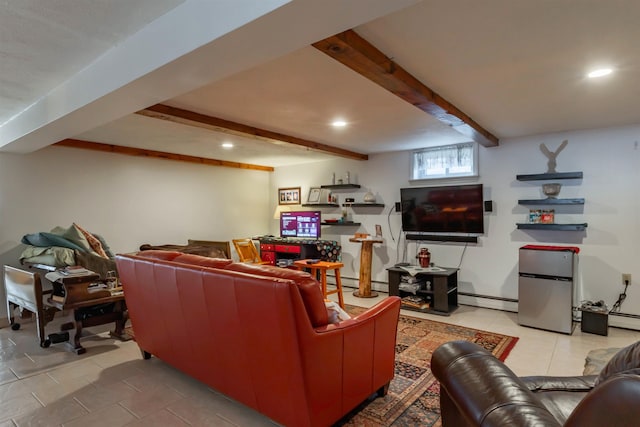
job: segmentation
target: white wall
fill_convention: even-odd
[[[273,213],[269,211],[269,182],[271,174],[267,172],[208,166],[149,158],[135,157],[60,147],[49,147],[27,155],[0,153],[0,263],[17,265],[21,249],[19,242],[24,234],[50,230],[56,226],[69,227],[74,221],[88,230],[102,235],[114,252],[134,252],[142,243],[159,244],[187,244],[187,239],[222,240],[266,234],[270,225],[269,220]],[[7,316],[4,302],[0,310],[0,318]],[[4,288],[0,293],[3,302]]]
[[[433,263],[456,268],[464,251],[459,273],[460,290],[476,294],[518,299],[517,280],[518,247],[531,243],[570,245],[580,247],[581,299],[604,300],[611,307],[622,290],[621,273],[632,273],[633,279],[621,311],[640,315],[640,264],[638,260],[640,186],[640,126],[543,135],[502,141],[498,148],[480,148],[480,177],[477,181],[484,185],[485,200],[494,200],[494,212],[485,214],[485,235],[464,250],[464,244],[425,242],[419,245],[430,248]],[[277,169],[273,176],[272,193],[279,187],[302,186],[303,198],[307,195],[309,187],[329,183],[332,171],[341,176],[348,170],[363,188],[352,193],[339,192],[341,202],[346,194],[361,201],[366,190],[371,189],[386,206],[382,212],[366,208],[355,212],[354,219],[362,224],[360,228],[324,226],[322,230],[323,238],[339,240],[343,244],[344,276],[357,279],[359,246],[347,240],[355,231],[375,234],[375,224],[382,224],[386,243],[374,248],[373,271],[374,289],[386,290],[387,275],[385,269],[401,259],[404,242],[396,250],[387,221],[387,215],[400,196],[399,188],[408,186],[409,151],[369,156],[371,160],[364,162],[340,160]],[[585,206],[556,208],[556,222],[588,222],[587,232],[517,230],[515,223],[527,221],[529,206],[518,206],[518,199],[543,198],[540,182],[519,182],[515,175],[547,172],[547,160],[538,147],[542,142],[554,151],[565,138],[570,144],[558,155],[558,172],[584,171],[584,179],[562,181],[561,198],[585,197]],[[473,302],[479,305],[513,310],[515,305],[483,299]],[[400,228],[400,215],[394,212],[390,214],[391,229],[396,239]],[[408,246],[408,261],[414,261],[417,245],[412,241]],[[323,217],[339,216],[340,209],[323,209]],[[611,317],[609,323],[627,327],[625,318]],[[271,220],[271,234],[278,234],[277,221]]]

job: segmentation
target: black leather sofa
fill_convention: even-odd
[[[640,426],[640,342],[622,349],[608,362],[599,375],[564,377],[536,376],[528,377],[518,377],[504,364],[487,351],[475,344],[465,341],[452,341],[442,345],[434,351],[431,361],[432,372],[440,383],[440,396],[442,424],[446,427],[481,426],[568,426],[582,427],[599,426]]]

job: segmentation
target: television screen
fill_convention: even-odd
[[[283,237],[306,238],[317,239],[320,237],[321,221],[321,211],[291,211],[289,212],[281,212],[280,219],[280,236]]]
[[[484,234],[483,209],[483,188],[481,183],[471,185],[441,186],[406,188],[401,188],[402,224],[403,231],[408,232],[441,233],[465,233]]]

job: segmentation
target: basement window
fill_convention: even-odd
[[[412,163],[410,180],[422,180],[467,177],[474,177],[478,176],[477,144],[473,142],[431,147],[412,152]]]

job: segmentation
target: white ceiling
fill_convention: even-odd
[[[640,51],[634,44],[640,37],[640,2],[628,0],[484,0],[406,0],[407,7],[394,12],[381,0],[347,10],[335,0],[335,15],[320,16],[312,0],[296,0],[210,44],[222,46],[234,37],[256,47],[263,56],[242,48],[227,55],[253,57],[232,69],[229,59],[214,64],[209,82],[176,69],[171,78],[145,86],[146,93],[116,112],[105,113],[103,121],[95,119],[88,128],[73,124],[55,128],[55,139],[73,138],[260,165],[277,166],[325,159],[331,156],[286,144],[265,142],[140,116],[131,113],[157,102],[365,154],[408,149],[468,140],[464,136],[369,81],[309,45],[314,41],[355,26],[355,31],[420,80],[500,139],[547,133],[640,123],[640,110],[635,105],[640,93]],[[98,58],[107,49],[115,47],[156,18],[182,10],[173,7],[196,0],[111,0],[84,2],[27,0],[0,5],[0,120],[2,133],[9,120]],[[585,71],[603,65],[613,66],[615,73],[599,80],[586,80]],[[212,58],[195,51],[189,57],[193,68]],[[344,118],[350,126],[337,130],[327,125],[336,117]],[[284,31],[282,26],[266,25],[279,17],[289,24]],[[220,148],[222,141],[232,141],[236,146],[232,151]],[[168,86],[180,84],[167,99]],[[133,100],[140,89],[125,94]],[[313,25],[305,25],[305,11]],[[70,116],[83,109],[68,109]],[[188,31],[180,25],[175,34]],[[264,40],[266,34],[280,41]],[[259,49],[261,41],[269,48]]]

